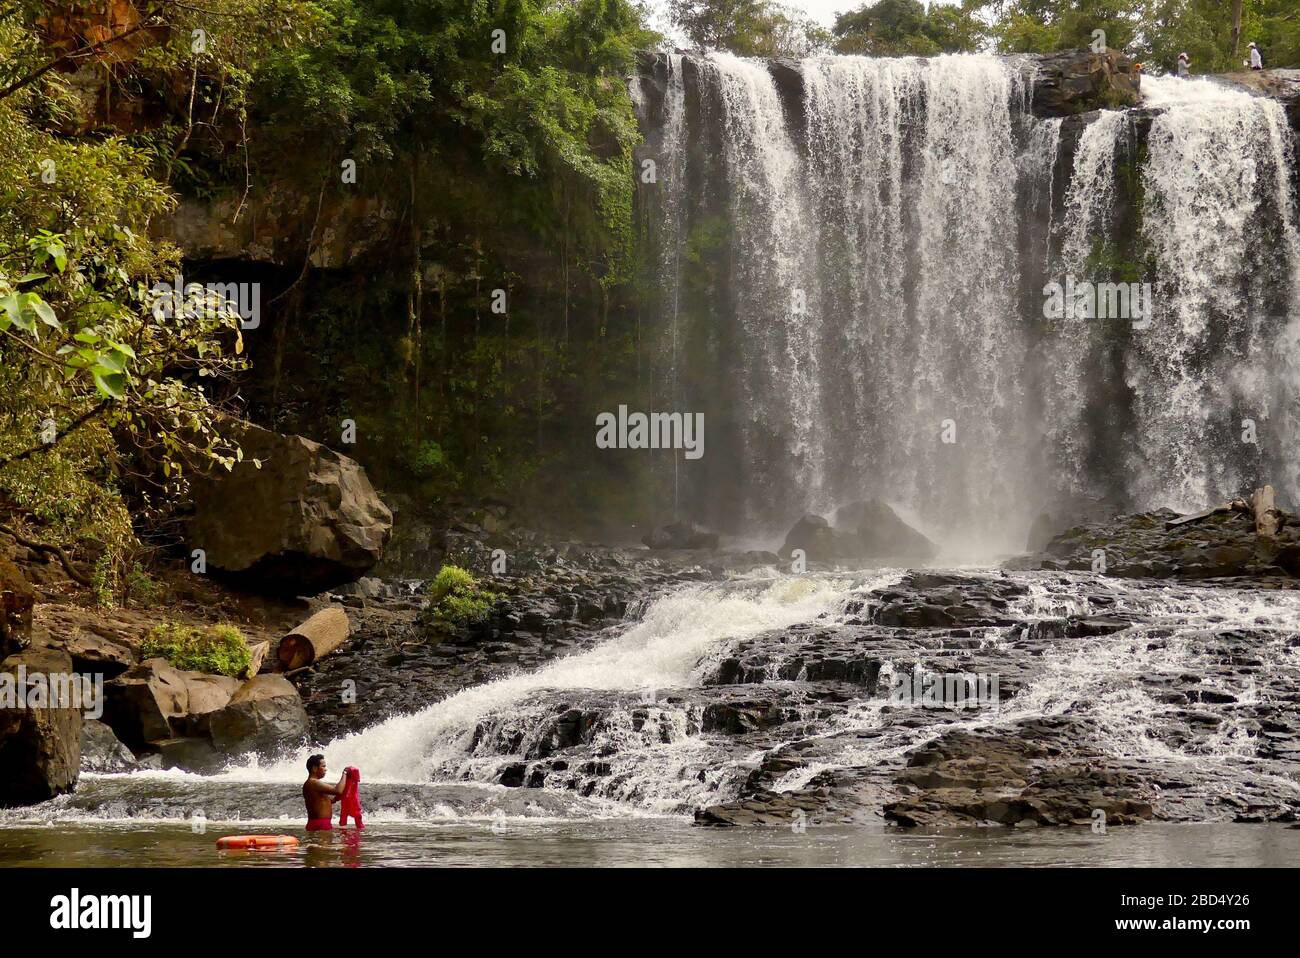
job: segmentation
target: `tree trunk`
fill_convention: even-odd
[[[1239,50],[1243,9],[1243,4],[1244,0],[1234,0],[1232,14],[1232,55],[1234,62],[1234,69]]]
[[[350,626],[346,613],[340,607],[330,607],[315,614],[282,638],[279,644],[277,656],[283,671],[295,670],[312,664],[340,647],[349,638]]]
[[[1256,490],[1251,499],[1251,506],[1254,516],[1257,535],[1264,538],[1275,538],[1282,527],[1282,516],[1275,504],[1274,488],[1270,485],[1265,486]]]

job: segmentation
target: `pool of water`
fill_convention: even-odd
[[[1300,829],[1278,824],[1147,825],[1096,833],[1088,829],[1017,829],[907,830],[889,827],[814,826],[801,833],[786,828],[706,830],[679,819],[593,821],[484,820],[441,823],[377,822],[364,829],[306,835],[298,824],[207,821],[202,833],[181,822],[99,821],[0,825],[0,866],[392,867],[415,866],[571,867],[670,866],[883,866],[887,867],[1044,866],[1282,867],[1300,863]],[[293,833],[302,839],[297,849],[252,852],[217,851],[214,840],[223,834]]]

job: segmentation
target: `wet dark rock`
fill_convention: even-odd
[[[719,536],[693,523],[687,522],[676,522],[663,526],[642,538],[643,543],[649,548],[655,550],[682,549],[680,550],[717,549],[719,542]]]
[[[198,774],[211,774],[221,769],[228,760],[229,756],[219,751],[208,737],[175,737],[151,743],[161,759],[163,769],[175,768]]]
[[[875,499],[851,504],[837,511],[834,526],[824,517],[809,513],[804,516],[791,528],[780,551],[781,557],[790,558],[794,550],[803,550],[807,561],[819,563],[892,564],[929,561],[938,552],[931,542],[900,519],[889,506]]]
[[[32,616],[35,599],[35,592],[19,568],[4,553],[0,551],[0,657],[16,653],[27,647],[31,638]]]
[[[506,574],[492,574],[491,551],[484,540],[465,536],[456,547],[460,562],[475,573],[484,587],[503,596],[486,621],[446,632],[425,630],[417,622],[418,607],[390,596],[404,592],[423,595],[424,585],[403,589],[385,581],[382,594],[351,615],[354,627],[349,656],[333,655],[293,679],[301,692],[311,725],[311,738],[320,743],[369,726],[393,715],[414,711],[470,685],[494,679],[520,668],[535,668],[556,657],[589,647],[629,613],[634,596],[639,602],[675,584],[714,577],[694,563],[691,552],[648,553],[640,549],[619,549],[572,543],[557,544],[526,530],[511,530],[503,539],[509,555]],[[345,680],[355,683],[355,698],[341,694]],[[716,553],[717,562],[729,562],[730,554]]]
[[[938,550],[929,539],[909,526],[885,503],[875,499],[856,502],[842,507],[835,513],[835,526],[850,533],[855,541],[858,557],[899,563],[926,562],[934,558]]]
[[[1288,584],[1277,574],[1244,580],[1121,579],[1047,569],[1031,572],[918,570],[898,575],[891,585],[861,590],[818,619],[739,638],[709,652],[691,687],[616,691],[544,689],[477,720],[464,760],[451,758],[438,774],[546,793],[564,792],[692,814],[701,825],[802,827],[838,822],[949,826],[1078,827],[1160,821],[1292,820],[1300,803],[1277,789],[1278,779],[1300,772],[1300,669],[1277,666],[1290,638],[1263,620],[1254,626],[1168,618],[1166,608],[1191,608],[1226,585],[1271,589]],[[353,647],[298,677],[316,739],[325,740],[396,713],[415,711],[449,694],[593,645],[618,634],[608,612],[623,605],[631,615],[661,591],[717,576],[673,551],[658,554],[534,543],[535,550],[504,576],[482,572],[486,586],[504,595],[487,624],[474,633],[433,641],[414,625],[414,613],[383,593],[359,613]],[[899,681],[996,678],[991,698],[928,702],[893,696]],[[1131,732],[1095,706],[1113,690],[1146,701],[1141,729],[1152,754],[1115,744]],[[1138,662],[1135,675],[1120,669],[1077,701],[1071,669],[1116,657]],[[1051,678],[1051,714],[1027,718],[1006,710],[1018,694]],[[344,702],[338,689],[346,678],[356,682],[356,702]],[[1219,758],[1230,739],[1241,758]],[[1207,767],[1186,759],[1215,756]]]
[[[1070,116],[1098,109],[1138,105],[1141,75],[1135,71],[1131,60],[1118,51],[1107,48],[1101,51],[1086,49],[1069,50],[1033,56],[1027,63],[1027,71],[1032,78],[1032,98],[1030,107],[1035,116],[1046,118]]]
[[[1164,523],[1179,516],[1171,510],[1163,509],[1077,525],[1054,537],[1042,551],[1004,563],[1004,569],[1049,569],[1091,571],[1121,577],[1198,579],[1244,577],[1263,577],[1289,574],[1287,567],[1297,568],[1295,556],[1300,556],[1300,531],[1285,527],[1274,541],[1256,536],[1252,520],[1240,513],[1221,514],[1168,530]]]
[[[24,707],[0,708],[0,806],[18,806],[38,803],[73,790],[77,784],[81,762],[82,711],[72,708],[36,707],[29,698]],[[20,676],[43,675],[48,684],[49,676],[68,675],[72,667],[71,659],[64,653],[49,649],[29,649],[6,657],[0,664],[0,673],[15,687]],[[62,704],[47,700],[46,705]]]
[[[882,625],[915,628],[981,627],[1011,625],[1017,621],[1017,617],[1010,613],[1010,601],[1025,596],[1027,590],[1025,586],[1010,579],[973,579],[925,573],[907,575],[899,586],[881,593],[879,603],[871,612],[871,621]]]
[[[1023,825],[1089,825],[1099,819],[1110,825],[1132,824],[1151,817],[1151,784],[1132,774],[1097,767],[1098,754],[1082,748],[1075,754],[1061,741],[1068,737],[1069,725],[1030,720],[1018,734],[985,734],[953,731],[913,752],[906,767],[897,773],[896,781],[906,796],[884,806],[885,818],[905,826],[978,824]]]
[[[100,773],[117,773],[131,771],[137,767],[137,763],[131,751],[118,740],[109,726],[99,721],[87,720],[83,722],[81,734],[81,771]]]

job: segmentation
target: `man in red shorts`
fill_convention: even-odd
[[[303,787],[303,793],[308,819],[306,827],[308,831],[332,830],[332,804],[340,801],[345,791],[346,771],[336,784],[330,784],[324,781],[327,770],[324,755],[314,754],[307,761],[309,776]]]

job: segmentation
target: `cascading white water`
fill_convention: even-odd
[[[1043,341],[1044,430],[1054,469],[1053,476],[1057,489],[1073,494],[1095,494],[1088,472],[1089,434],[1084,423],[1092,381],[1082,363],[1086,358],[1098,355],[1107,336],[1115,336],[1115,324],[1077,319],[1052,323]],[[1075,152],[1068,186],[1062,203],[1063,215],[1057,229],[1060,251],[1057,257],[1047,256],[1047,280],[1064,283],[1069,276],[1081,281],[1095,277],[1090,263],[1096,242],[1108,238],[1117,200],[1116,181],[1117,148],[1128,121],[1124,112],[1103,110],[1083,129]]]
[[[1005,61],[980,57],[941,57],[930,61],[832,57],[803,62],[807,180],[816,225],[807,247],[814,256],[802,265],[822,294],[812,307],[823,380],[819,385],[820,432],[812,441],[823,482],[807,504],[841,503],[865,495],[902,495],[903,507],[926,503],[930,521],[982,515],[989,521],[972,523],[988,536],[1025,495],[1028,464],[1022,459],[1024,337],[1013,321],[1019,271],[1015,235],[1017,171],[1016,108],[1023,96],[1020,72]],[[953,442],[942,441],[948,424]]]
[[[1288,460],[1294,445],[1295,334],[1300,259],[1290,175],[1296,156],[1281,104],[1206,80],[1150,79],[1143,81],[1149,103],[1164,108],[1152,122],[1142,180],[1146,198],[1142,237],[1155,262],[1156,323],[1133,341],[1135,360],[1128,367],[1128,381],[1134,392],[1136,437],[1132,466],[1136,499],[1191,509],[1241,488],[1258,456],[1263,462],[1262,474],[1293,504],[1300,490],[1300,478]],[[1246,418],[1264,434],[1257,453],[1242,442]],[[1274,275],[1284,277],[1272,290],[1263,281]]]
[[[824,57],[801,61],[797,85],[764,62],[714,54],[696,62],[703,91],[694,99],[671,81],[664,106],[665,155],[680,173],[662,186],[677,237],[698,245],[725,220],[725,274],[695,285],[678,270],[663,274],[675,323],[706,322],[736,344],[735,399],[721,426],[743,433],[744,461],[734,478],[750,527],[782,532],[793,516],[873,495],[915,512],[929,528],[980,543],[985,555],[1021,547],[1028,521],[1060,494],[1111,495],[1133,507],[1197,507],[1265,478],[1295,502],[1300,482],[1282,455],[1300,435],[1287,395],[1300,380],[1295,201],[1288,181],[1295,164],[1293,137],[1279,103],[1202,81],[1144,77],[1150,133],[1135,134],[1132,113],[1113,110],[1067,121],[1082,126],[1055,222],[1042,223],[1055,204],[1031,202],[1035,191],[1051,191],[1063,122],[1029,116],[1023,63],[984,56],[888,59]],[[1038,284],[1066,279],[1151,285],[1155,297],[1149,329],[1125,316],[1057,322],[1045,317]],[[1242,448],[1242,418],[1258,423],[1259,445]],[[678,395],[688,407],[704,395]]]
[[[1115,163],[1130,117],[1103,111],[1081,131],[1052,244],[1020,248],[1022,190],[1050,190],[1063,124],[1024,115],[1025,92],[1017,65],[986,57],[884,60],[826,57],[803,62],[799,124],[764,64],[715,54],[700,63],[717,95],[732,275],[729,313],[708,316],[739,329],[747,449],[761,461],[776,512],[878,494],[985,535],[1038,503],[1031,445],[1046,435],[1061,487],[1090,488],[1084,411],[1096,388],[1089,355],[1117,335],[1114,326],[1086,322],[1049,326],[1017,296],[1028,263],[1048,277],[1094,269],[1094,248],[1111,230],[1120,187]],[[1160,293],[1150,329],[1131,332],[1123,364],[1136,435],[1116,437],[1115,449],[1134,449],[1128,492],[1144,504],[1198,504],[1241,479],[1236,418],[1253,411],[1264,423],[1261,457],[1278,465],[1300,434],[1283,402],[1300,384],[1296,321],[1252,312],[1256,294],[1271,304],[1299,304],[1300,258],[1288,172],[1295,162],[1292,138],[1277,104],[1203,83],[1147,78],[1148,106],[1159,107],[1145,145],[1143,235]],[[690,730],[692,704],[652,702],[639,717],[616,694],[651,689],[698,689],[711,660],[740,640],[832,613],[852,591],[847,581],[811,577],[682,589],[651,602],[643,618],[589,651],[459,693],[328,745],[331,765],[361,765],[369,783],[490,780],[504,754],[474,741],[485,723],[520,731],[525,753],[556,704],[598,699],[604,715],[591,751],[609,762],[609,797],[657,810],[718,800],[753,768]],[[1227,628],[1268,632],[1254,647],[1263,669],[1295,669],[1300,602],[1293,594],[1131,584],[1073,574],[1024,575],[1030,591],[1013,611],[1025,620],[1119,610],[1137,621],[1119,632],[1064,641],[1041,655],[1042,669],[1001,712],[960,718],[967,728],[1011,727],[1018,718],[1086,714],[1104,755],[1224,764],[1253,754],[1245,730],[1228,722],[1193,754],[1166,743],[1161,722],[1181,709],[1153,696],[1144,678],[1195,672],[1213,690],[1215,655],[1203,634]],[[672,55],[664,101],[663,277],[671,285],[673,370],[678,362],[678,295],[693,246],[688,107],[682,57]],[[776,782],[778,791],[802,787],[826,769],[875,766],[932,734],[911,723],[882,723],[882,699],[864,696],[802,738],[834,743],[822,757]],[[229,770],[219,784],[298,781],[297,759],[277,765]],[[1267,475],[1295,503],[1297,476],[1279,468]],[[1008,630],[990,627],[974,639],[998,649]],[[1044,366],[1037,395],[1026,384],[1026,365]],[[784,445],[783,461],[758,456],[776,439]],[[943,420],[953,419],[957,443],[940,442]],[[760,678],[781,684],[779,657]],[[870,591],[896,579],[886,572],[865,584]]]
[[[641,620],[593,650],[564,658],[535,671],[468,688],[413,715],[397,717],[329,744],[329,759],[336,768],[352,763],[365,769],[369,781],[424,782],[444,763],[458,764],[466,758],[477,722],[497,711],[519,708],[546,690],[568,690],[578,695],[598,691],[634,691],[686,687],[696,683],[699,666],[709,653],[738,638],[808,620],[831,609],[848,592],[848,582],[808,578],[782,578],[767,584],[687,587],[652,603]],[[236,769],[226,774],[233,780],[290,781],[299,774],[300,762],[292,760],[271,767]]]
[[[764,63],[715,52],[708,57],[723,107],[725,158],[732,198],[732,240],[736,249],[735,314],[743,332],[748,370],[745,395],[750,432],[747,455],[758,458],[761,447],[753,433],[781,422],[790,465],[797,481],[817,499],[822,481],[821,415],[818,337],[824,313],[819,309],[818,272],[810,254],[809,238],[815,228],[808,204],[803,160],[790,137],[780,96]]]

